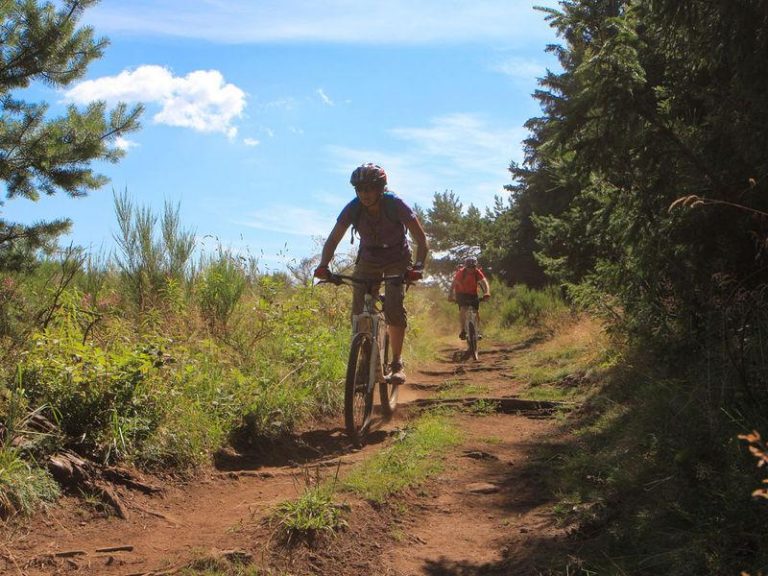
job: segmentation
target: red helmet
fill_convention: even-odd
[[[385,170],[377,165],[371,163],[367,163],[356,168],[352,173],[350,179],[350,183],[355,187],[371,184],[380,184],[383,188],[387,183],[387,178]]]

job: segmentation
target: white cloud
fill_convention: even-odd
[[[325,236],[332,227],[336,214],[331,218],[324,216],[313,210],[289,205],[271,205],[265,207],[258,213],[246,215],[244,220],[237,221],[236,224],[267,231],[300,236]]]
[[[395,136],[412,144],[423,156],[447,160],[445,164],[451,166],[457,171],[470,170],[482,173],[495,172],[499,166],[506,167],[514,153],[519,152],[519,145],[526,133],[525,128],[489,126],[485,119],[476,115],[458,113],[433,119],[431,126],[419,128],[396,128],[391,131]]]
[[[116,138],[115,143],[116,147],[126,151],[131,149],[140,145],[136,142],[120,136]]]
[[[305,41],[346,43],[419,45],[437,43],[487,42],[497,44],[501,42],[522,46],[553,35],[542,13],[532,8],[538,5],[558,7],[558,0],[419,0],[390,0],[386,2],[375,0],[327,0],[315,3],[304,0],[224,0],[191,2],[187,0],[131,0],[131,2],[103,2],[86,12],[85,22],[110,35],[121,33],[164,35],[204,39],[224,43]]]
[[[546,74],[546,67],[542,62],[534,60],[521,58],[510,58],[505,61],[492,66],[492,69],[512,78],[527,81],[542,77]]]
[[[264,104],[263,107],[266,109],[274,108],[283,110],[288,111],[292,110],[296,108],[296,99],[289,97],[271,101]]]
[[[321,100],[325,105],[332,106],[334,105],[334,103],[327,95],[322,88],[318,88],[316,91]]]
[[[117,75],[81,82],[63,94],[66,100],[84,104],[98,99],[112,102],[121,101],[129,103],[141,102],[150,105],[159,105],[161,110],[152,117],[156,123],[188,128],[202,132],[221,132],[233,139],[238,129],[232,124],[242,113],[245,107],[245,93],[234,84],[226,83],[221,73],[216,70],[200,70],[192,72],[183,77],[175,76],[167,68],[154,65],[145,65],[132,70],[126,70]]]
[[[243,144],[250,147],[254,147],[259,145],[260,141],[256,139],[248,137],[247,137],[243,139]]]
[[[330,152],[339,168],[340,178],[345,177],[356,166],[363,162],[376,162],[386,169],[390,186],[411,202],[430,207],[434,193],[452,190],[459,194],[465,206],[471,204],[481,208],[492,206],[495,195],[504,195],[503,186],[510,182],[508,167],[511,160],[520,161],[522,153],[520,143],[528,134],[524,128],[492,125],[482,116],[458,113],[435,118],[425,127],[405,127],[392,129],[390,133],[398,140],[396,153],[373,150],[354,149],[343,147],[331,147]]]

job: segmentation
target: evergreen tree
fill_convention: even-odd
[[[550,47],[559,57],[563,72],[546,74],[537,93],[545,115],[527,123],[533,134],[527,142],[525,166],[513,168],[519,201],[530,202],[540,263],[558,280],[581,286],[581,292],[618,305],[626,327],[651,337],[698,345],[713,313],[722,311],[737,292],[762,286],[766,281],[763,244],[765,223],[746,210],[668,210],[677,198],[694,195],[718,202],[740,203],[754,210],[766,211],[768,163],[764,154],[768,109],[764,96],[768,82],[768,27],[765,1],[718,3],[699,0],[682,5],[672,0],[628,2],[592,0],[561,2],[562,10],[546,10],[566,46]]]
[[[123,103],[108,111],[104,102],[94,102],[81,111],[71,104],[62,117],[50,118],[48,104],[26,102],[13,96],[36,81],[57,88],[65,87],[83,77],[90,62],[102,56],[108,40],[95,37],[91,27],[76,27],[84,10],[99,0],[66,0],[57,7],[53,3],[33,0],[10,0],[0,3],[0,132],[0,181],[4,182],[6,199],[25,198],[36,202],[41,194],[52,195],[62,192],[76,198],[104,185],[106,178],[94,172],[90,165],[93,160],[118,161],[125,153],[118,145],[118,138],[139,128],[140,105],[130,109]],[[71,222],[63,219],[26,225],[0,220],[0,269],[17,269],[29,263],[36,251],[52,249],[58,236],[70,228]]]
[[[446,191],[442,193],[434,193],[432,206],[424,212],[420,211],[419,217],[422,222],[431,247],[430,273],[436,276],[444,283],[449,283],[453,272],[462,259],[471,253],[478,250],[477,245],[480,239],[479,222],[479,211],[473,206],[469,207],[468,214],[473,215],[471,220],[464,212],[464,208],[458,196],[452,191]]]

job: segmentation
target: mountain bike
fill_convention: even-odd
[[[464,314],[464,322],[463,331],[466,337],[467,346],[466,355],[477,361],[479,360],[478,342],[481,337],[479,334],[478,310],[471,305],[464,305],[460,307]],[[485,295],[479,299],[478,304],[484,302],[488,299],[488,295]]]
[[[383,414],[386,418],[392,415],[397,405],[398,384],[390,380],[390,346],[386,320],[383,310],[384,295],[378,294],[374,296],[371,291],[383,282],[402,283],[406,280],[402,274],[366,279],[332,273],[328,280],[320,281],[337,285],[362,285],[366,288],[362,313],[352,315],[352,336],[346,374],[344,408],[346,432],[355,445],[361,445],[370,426],[372,417],[374,398],[374,388],[379,384],[379,395]]]

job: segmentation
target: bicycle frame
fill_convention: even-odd
[[[465,306],[465,316],[464,329],[465,333],[469,334],[469,329],[470,323],[474,325],[475,329],[477,329],[477,312],[474,307],[470,306]]]

